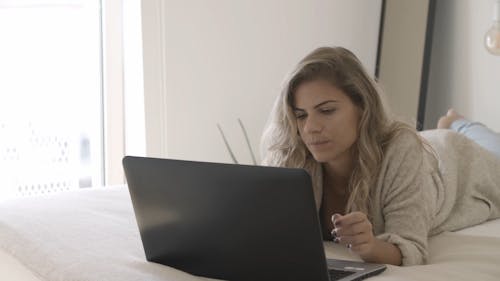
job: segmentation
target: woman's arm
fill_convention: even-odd
[[[402,256],[402,265],[415,265],[425,263],[428,253],[427,247],[429,230],[433,223],[433,218],[436,212],[436,193],[437,187],[433,177],[433,167],[424,148],[417,137],[410,134],[402,133],[393,139],[385,154],[378,179],[371,192],[371,203],[370,220],[374,226],[374,233],[378,239],[397,246]]]
[[[384,241],[379,239],[375,238],[375,240],[372,251],[368,253],[364,254],[360,254],[360,255],[364,261],[374,263],[379,263],[390,264],[400,266],[402,263],[402,257],[401,252],[398,247],[393,244]]]

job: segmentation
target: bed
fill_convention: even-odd
[[[177,281],[214,280],[195,276],[167,266],[146,262],[128,191],[125,186],[110,187],[80,190],[59,194],[5,201],[0,203],[0,280],[27,281],[40,281],[135,280],[170,280]],[[390,266],[384,273],[368,280],[500,280],[500,220],[495,220],[455,232],[444,233],[430,239],[429,249],[430,253],[428,265],[404,267]],[[349,250],[331,242],[325,242],[326,257],[359,260]]]

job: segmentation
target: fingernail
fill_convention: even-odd
[[[335,223],[336,218],[337,220],[338,214],[333,214],[332,217],[332,222]]]
[[[337,238],[336,234],[334,233],[331,234],[331,239],[333,240]]]
[[[338,222],[337,220],[339,216],[338,214],[334,214],[332,217],[332,222],[335,227],[340,224]]]

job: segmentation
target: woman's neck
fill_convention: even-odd
[[[349,183],[350,178],[354,169],[354,158],[350,155],[345,155],[349,157],[343,157],[343,159],[338,159],[334,161],[323,163],[324,183],[324,188],[334,188],[337,192],[346,191]]]

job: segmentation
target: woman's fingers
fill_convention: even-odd
[[[332,236],[334,232],[336,236],[350,236],[364,233],[371,232],[372,230],[372,226],[370,222],[368,221],[365,221],[341,227],[335,227],[332,232]]]
[[[358,223],[367,220],[367,216],[364,213],[360,212],[353,212],[343,216],[338,214],[334,214],[332,217],[332,221],[336,227],[339,226],[343,226]]]
[[[351,244],[350,245],[354,246],[362,244],[367,243],[370,241],[370,235],[366,233],[362,233],[362,234],[353,235],[345,236],[337,236],[337,243],[339,243],[347,246],[347,245]]]
[[[372,225],[365,214],[360,212],[354,212],[343,216],[336,214],[331,217],[335,227],[332,231],[332,235],[334,238],[334,242],[343,244],[350,248],[356,252],[361,252],[366,248],[368,249],[373,239]]]

